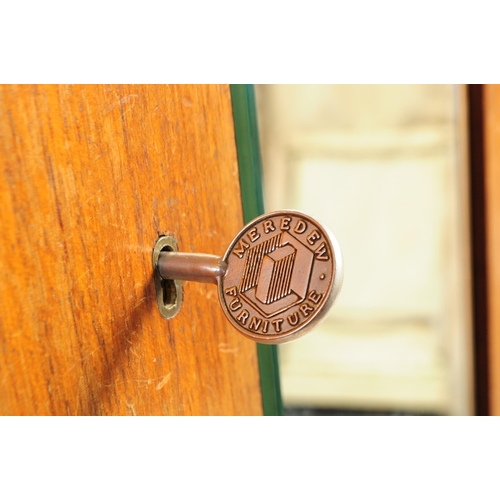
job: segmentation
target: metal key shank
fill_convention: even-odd
[[[159,256],[158,263],[158,271],[162,279],[189,281],[217,284],[219,279],[224,275],[227,269],[227,264],[218,256],[206,254],[200,254],[166,251],[162,251]]]

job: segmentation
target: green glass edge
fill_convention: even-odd
[[[258,216],[264,213],[264,205],[262,181],[262,169],[255,97],[254,85],[230,84],[239,170],[240,184],[243,212],[245,223],[249,222]],[[280,385],[277,346],[257,344],[257,348],[264,416],[283,416],[283,408]]]

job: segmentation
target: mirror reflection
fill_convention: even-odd
[[[470,287],[468,188],[465,141],[464,88],[450,85],[256,85],[256,91],[263,165],[266,210],[295,209],[307,212],[333,230],[343,252],[344,286],[327,319],[313,333],[297,341],[279,347],[280,375],[286,415],[370,414],[473,415],[471,298]]]

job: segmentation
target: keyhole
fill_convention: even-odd
[[[162,316],[166,319],[170,319],[178,313],[182,304],[182,282],[175,280],[169,280],[161,278],[157,269],[158,260],[161,252],[177,251],[177,243],[174,237],[168,236],[161,236],[157,241],[153,250],[153,258],[154,280],[155,284],[158,308]]]

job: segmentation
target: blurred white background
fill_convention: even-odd
[[[345,275],[343,288],[328,318],[310,335],[279,348],[282,388],[285,407],[341,409],[345,411],[400,412],[420,414],[473,414],[471,313],[466,149],[463,137],[465,120],[462,87],[447,85],[257,85],[256,90],[263,161],[266,211],[290,208],[304,211],[327,225],[337,237],[343,253]]]

